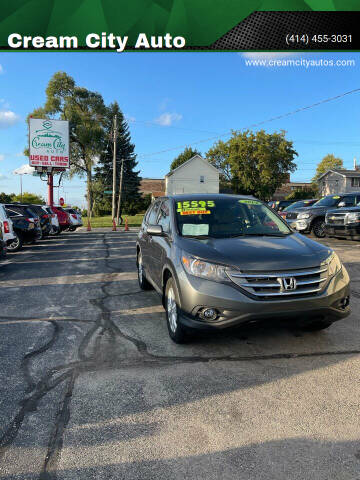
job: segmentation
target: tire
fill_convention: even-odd
[[[314,221],[312,228],[314,235],[318,238],[324,238],[326,237],[325,228],[325,221],[322,219],[318,219]]]
[[[70,227],[69,230],[70,232],[74,232],[76,229],[76,227]]]
[[[179,321],[179,298],[176,286],[174,281],[172,277],[170,277],[167,282],[165,288],[165,305],[167,325],[170,338],[173,342],[178,344],[185,343],[188,339],[186,332],[182,326]]]
[[[326,329],[331,326],[332,322],[327,321],[323,320],[318,320],[301,327],[301,328],[303,331],[314,332]]]
[[[141,251],[138,252],[137,261],[138,281],[139,285],[142,290],[152,290],[153,288],[151,284],[148,281],[145,276],[144,271]]]
[[[53,234],[58,235],[62,232],[61,231],[60,227],[55,227],[55,233]]]
[[[37,232],[36,235],[35,240],[39,240],[43,239],[44,236],[42,230],[39,231],[41,232]]]
[[[14,231],[14,234],[16,238],[11,242],[7,244],[7,251],[10,252],[16,252],[22,248],[23,243],[23,239],[22,235]]]

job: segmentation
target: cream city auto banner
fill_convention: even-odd
[[[69,125],[68,121],[30,118],[29,127],[29,142],[30,166],[37,167],[46,167],[69,168]]]

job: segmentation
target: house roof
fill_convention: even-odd
[[[215,167],[211,164],[205,159],[199,155],[195,155],[185,162],[178,167],[166,174],[165,177],[169,177],[175,173],[177,171],[182,168],[186,165],[193,161],[194,159],[198,159],[202,160],[205,164],[214,170],[218,173],[220,173],[220,171]]]
[[[331,172],[334,173],[341,175],[341,176],[350,178],[353,177],[360,177],[360,171],[356,170],[336,169],[330,169],[319,177],[318,180],[318,181],[329,173]]]

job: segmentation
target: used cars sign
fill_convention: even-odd
[[[30,118],[29,127],[29,140],[30,166],[37,167],[42,167],[69,168],[69,122],[61,120],[54,120]]]

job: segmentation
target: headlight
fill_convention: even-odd
[[[198,277],[207,278],[205,279],[221,282],[225,281],[229,281],[229,279],[225,272],[226,267],[217,264],[206,262],[183,252],[181,259],[184,268],[187,273]]]
[[[310,218],[311,214],[310,216],[310,213],[307,213],[306,212],[298,214],[297,219],[305,219]]]
[[[327,266],[328,268],[328,277],[330,278],[337,274],[337,273],[341,271],[342,267],[341,261],[340,260],[338,256],[335,252],[332,252],[330,256],[322,263],[322,266]]]
[[[346,215],[346,223],[356,223],[360,221],[360,212],[351,212]]]

